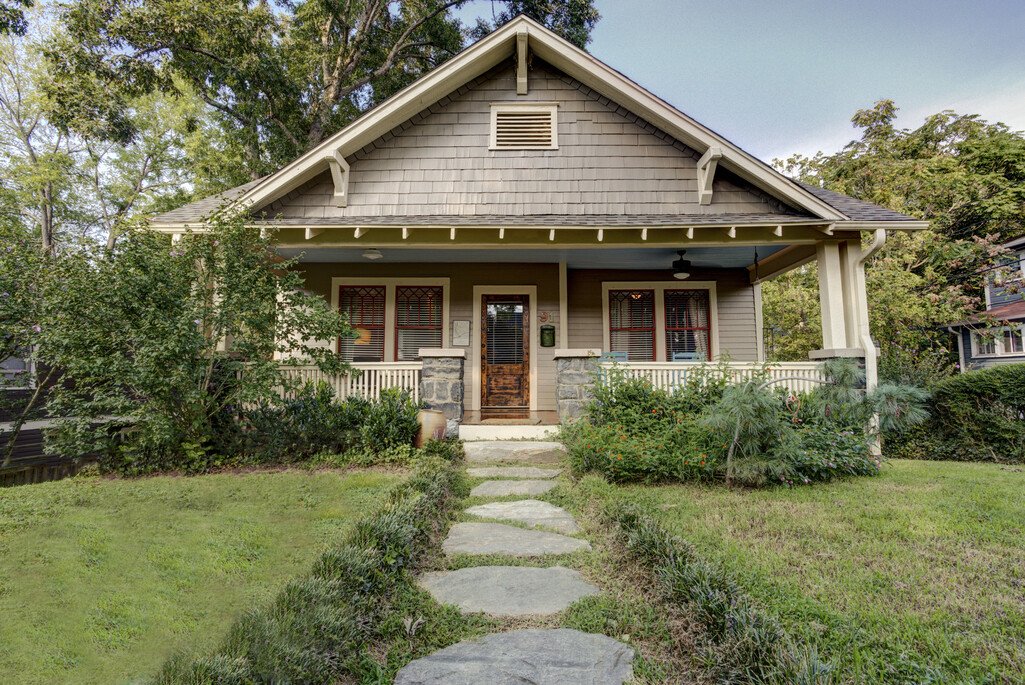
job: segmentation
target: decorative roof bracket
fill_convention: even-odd
[[[350,167],[338,150],[336,148],[327,159],[330,167],[334,186],[334,200],[337,207],[347,207],[347,197]]]
[[[702,156],[697,163],[698,181],[698,197],[700,205],[710,205],[712,198],[712,188],[714,177],[717,167],[718,161],[723,156],[722,149],[718,147],[710,147]]]

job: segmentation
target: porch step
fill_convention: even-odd
[[[466,461],[470,463],[489,463],[516,462],[536,464],[554,464],[562,460],[566,453],[562,443],[547,441],[476,441],[464,443],[464,450]],[[462,433],[462,427],[459,435],[466,440]]]
[[[556,424],[524,425],[505,425],[471,424],[464,423],[459,425],[459,437],[465,441],[525,440],[543,440],[553,438],[560,427]]]

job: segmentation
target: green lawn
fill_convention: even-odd
[[[1025,682],[1025,468],[963,463],[894,461],[877,478],[862,478],[803,488],[728,492],[723,487],[679,486],[624,488],[632,499],[648,503],[665,524],[696,545],[706,557],[721,560],[756,598],[781,617],[793,635],[818,644],[828,658],[839,661],[848,679],[864,682],[950,680]]]
[[[371,508],[398,476],[369,472],[338,473],[324,472],[270,472],[116,480],[95,477],[0,489],[0,683],[124,683],[147,677],[176,649],[213,649],[240,612],[263,603],[290,578],[305,570],[327,544],[341,537],[344,527]]]

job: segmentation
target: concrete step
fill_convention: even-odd
[[[598,588],[584,581],[577,571],[562,567],[542,568],[514,566],[485,566],[459,569],[451,572],[426,573],[419,581],[420,586],[429,592],[439,603],[456,605],[463,614],[481,612],[496,616],[548,615],[562,611],[579,598],[599,593]]]
[[[541,440],[552,439],[558,431],[559,425],[496,425],[460,424],[459,431],[459,437],[465,441],[520,440]]]
[[[564,447],[561,443],[548,441],[479,441],[464,443],[464,451],[467,462],[476,464],[487,463],[516,462],[534,464],[552,464],[560,462],[566,454]]]

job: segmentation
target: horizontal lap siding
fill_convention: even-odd
[[[351,167],[347,208],[335,207],[331,176],[328,171],[264,209],[267,214],[293,218],[316,218],[354,216],[453,215],[752,213],[788,211],[778,202],[723,171],[717,174],[711,205],[697,205],[697,152],[577,82],[535,59],[528,96],[517,96],[511,62],[472,82],[348,158]],[[491,102],[558,102],[558,149],[539,151],[488,151]]]
[[[720,353],[729,353],[732,359],[739,361],[756,361],[758,356],[757,343],[757,327],[755,301],[755,288],[747,283],[747,270],[705,270],[695,269],[690,277],[694,281],[715,281],[719,328],[718,332]],[[602,349],[604,328],[607,324],[603,319],[602,283],[606,281],[667,281],[685,288],[687,281],[674,280],[670,271],[569,270],[568,275],[568,307],[569,347],[576,349]]]
[[[553,317],[552,323],[558,328],[559,291],[558,282],[558,266],[554,264],[428,264],[419,263],[399,264],[361,264],[306,263],[301,265],[307,289],[331,301],[331,278],[365,277],[366,285],[373,285],[374,278],[450,278],[450,321],[466,320],[471,322],[471,337],[474,310],[473,289],[475,285],[533,285],[537,287],[537,310],[531,314],[536,317],[539,311],[549,311]],[[538,410],[555,410],[555,367],[550,348],[540,348],[538,340],[537,369],[538,387],[530,390],[536,394]],[[473,364],[479,356],[466,345],[466,363],[464,403],[467,410],[474,405],[472,395],[472,382]]]

